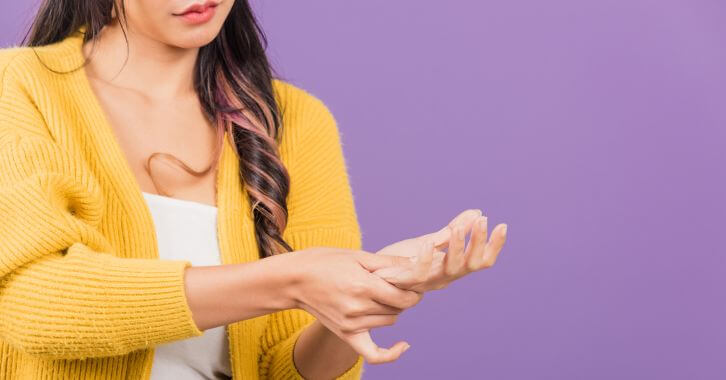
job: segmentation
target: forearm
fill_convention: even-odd
[[[185,285],[187,300],[198,328],[204,330],[295,307],[295,303],[289,293],[293,279],[289,273],[285,254],[270,257],[249,263],[191,267],[185,270]]]
[[[316,320],[301,333],[294,348],[294,363],[300,373],[307,379],[311,380],[336,378],[352,367],[358,360],[359,354],[327,328],[323,324]]]

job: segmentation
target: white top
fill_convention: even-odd
[[[187,260],[194,266],[205,266],[220,265],[221,261],[217,235],[217,208],[207,204],[142,192],[152,214],[156,230],[160,259]],[[231,379],[228,339],[225,325],[205,330],[202,336],[156,345],[150,380],[223,379]]]

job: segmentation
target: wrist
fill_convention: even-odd
[[[336,378],[356,364],[360,355],[346,342],[325,326],[318,319],[306,328],[300,335],[297,340],[294,351],[294,360],[299,373],[300,373],[306,378]],[[326,359],[323,361],[319,360],[322,357]]]
[[[278,254],[258,261],[263,267],[264,273],[272,279],[272,285],[276,292],[275,296],[279,301],[278,307],[282,310],[290,309],[301,308],[302,304],[298,290],[299,284],[303,281],[304,275],[298,268],[296,261],[297,256],[296,252],[290,252],[288,253]]]

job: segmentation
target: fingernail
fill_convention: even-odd
[[[507,230],[508,226],[507,224],[504,224],[503,230],[503,234],[505,235],[507,234]]]
[[[408,343],[403,349],[402,353],[403,352],[406,352],[410,347],[410,346]]]

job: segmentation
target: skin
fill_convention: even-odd
[[[496,260],[506,241],[507,224],[498,224],[494,229],[491,237],[488,241],[488,218],[482,214],[481,210],[466,210],[453,219],[448,225],[436,232],[397,242],[380,250],[377,254],[409,257],[416,265],[409,268],[394,267],[377,270],[373,273],[400,288],[423,293],[428,291],[442,289],[452,282],[471,273],[492,267]],[[466,233],[470,234],[469,244],[466,244]],[[447,248],[447,252],[440,251],[441,248]]]
[[[506,240],[507,224],[499,224],[494,228],[491,238],[487,241],[487,217],[483,215],[481,210],[466,210],[457,216],[443,228],[435,232],[400,241],[385,247],[377,252],[377,255],[407,258],[410,262],[403,265],[385,267],[373,271],[374,274],[402,289],[411,290],[422,294],[428,291],[446,288],[452,282],[471,273],[492,267]],[[336,332],[342,340],[348,342],[358,353],[377,352],[379,361],[373,363],[397,360],[399,354],[393,350],[384,351],[376,346],[367,330]],[[467,234],[470,235],[469,244],[465,243]],[[446,247],[447,252],[439,251]]]
[[[203,330],[291,308],[307,309],[318,320],[304,329],[295,346],[293,362],[306,379],[331,379],[349,369],[361,354],[369,364],[396,361],[409,345],[402,340],[389,348],[378,347],[370,337],[370,329],[394,324],[399,314],[420,302],[425,291],[444,288],[448,283],[469,273],[492,266],[504,241],[503,227],[497,226],[490,242],[486,242],[486,227],[476,223],[481,214],[479,210],[466,210],[440,231],[392,244],[375,254],[363,251],[318,247],[283,254],[249,263],[187,268],[185,276],[186,294],[196,325]],[[102,30],[93,49],[90,42],[83,45],[84,54],[91,59],[85,71],[142,191],[158,193],[144,167],[147,157],[155,152],[169,152],[197,170],[206,168],[213,153],[215,138],[211,123],[205,116],[192,85],[194,63],[200,47],[212,41],[219,32],[233,4],[233,0],[219,0],[214,18],[205,24],[187,25],[174,15],[197,0],[126,0],[126,20],[116,19]],[[172,165],[159,164],[153,167],[165,189],[179,198],[216,206],[214,171],[203,177],[195,177]],[[472,231],[471,243],[465,248],[459,231]],[[121,29],[119,22],[126,23],[129,52]],[[239,294],[254,294],[256,297],[234,297]],[[447,254],[438,250],[448,248]]]

